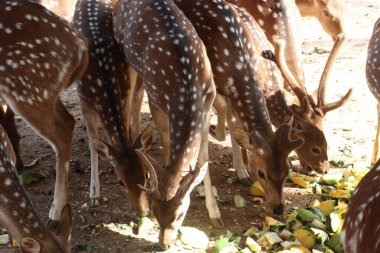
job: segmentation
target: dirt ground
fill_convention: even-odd
[[[132,233],[131,224],[136,223],[137,219],[128,202],[123,196],[110,163],[100,162],[101,195],[103,199],[101,206],[96,208],[89,208],[90,156],[86,131],[74,85],[63,94],[63,100],[76,120],[70,167],[70,177],[68,190],[69,200],[73,208],[74,227],[71,241],[75,252],[159,252],[157,245],[157,232],[140,238]],[[368,88],[365,79],[365,63],[368,41],[372,32],[373,25],[378,17],[379,0],[345,0],[347,34],[348,38],[337,61],[327,88],[327,100],[335,100],[344,94],[350,86],[354,88],[354,94],[345,106],[328,114],[324,126],[329,146],[329,160],[339,161],[356,166],[369,166],[376,124],[376,102]],[[210,224],[204,198],[198,196],[197,191],[193,191],[190,207],[183,225],[195,227],[205,232],[211,240],[229,230],[240,236],[253,224],[260,223],[259,213],[269,212],[268,207],[255,204],[249,194],[249,188],[238,183],[228,184],[226,178],[236,176],[232,168],[232,159],[229,144],[216,141],[211,136],[209,145],[211,178],[218,192],[218,202],[226,227],[222,229],[215,229]],[[40,162],[31,170],[39,172],[46,176],[46,180],[30,185],[27,189],[35,206],[43,221],[47,220],[48,212],[53,199],[55,155],[49,144],[38,136],[23,121],[17,120],[21,138],[21,152],[26,164],[40,157]],[[309,90],[312,91],[316,88],[328,54],[315,52],[315,46],[329,51],[332,45],[331,39],[325,35],[317,21],[312,19],[303,19],[302,26],[304,40],[305,74]],[[286,199],[291,202],[287,207],[303,207],[312,196],[288,182],[285,191]],[[249,202],[246,207],[237,209],[232,201],[235,194],[245,195]],[[155,132],[154,146],[150,154],[162,161],[163,153]],[[143,108],[143,125],[153,124],[146,103]],[[187,249],[178,243],[170,252],[204,252]],[[0,253],[20,252],[9,245],[0,247]],[[212,247],[206,252],[213,252]],[[216,122],[215,115],[212,120]]]

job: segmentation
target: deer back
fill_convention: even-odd
[[[13,104],[17,114],[18,104],[27,104],[31,107],[40,107],[48,109],[58,98],[59,92],[71,84],[78,75],[79,72],[83,73],[87,62],[87,50],[86,39],[78,31],[71,29],[66,22],[41,6],[32,2],[17,0],[15,1],[4,1],[0,3],[0,37],[2,38],[0,48],[0,90],[3,98],[9,104]]]
[[[380,161],[378,161],[357,186],[352,196],[348,205],[341,235],[341,239],[346,253],[363,252],[380,252],[380,222],[379,217],[380,211],[380,207],[379,203],[380,199]]]

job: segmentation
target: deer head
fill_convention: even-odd
[[[283,75],[292,88],[295,94],[300,101],[300,105],[293,104],[291,108],[296,117],[302,119],[302,120],[297,121],[294,134],[299,134],[303,130],[305,134],[309,133],[311,137],[304,147],[297,152],[301,157],[305,159],[310,167],[318,172],[326,172],[329,167],[327,156],[327,148],[322,131],[322,125],[325,114],[330,111],[338,108],[344,104],[349,98],[352,92],[352,88],[347,92],[345,96],[338,101],[326,104],[324,99],[325,95],[325,88],[328,76],[338,52],[337,47],[338,49],[343,41],[343,37],[338,36],[337,41],[339,42],[334,44],[333,54],[330,54],[329,58],[324,70],[318,90],[317,102],[310,96],[308,96],[306,92],[298,83],[288,68],[284,58],[284,50],[285,40],[277,40],[275,43],[275,50],[277,63]],[[315,145],[315,143],[320,143],[323,145]]]
[[[151,127],[147,127],[138,137],[131,147],[123,149],[116,149],[111,145],[96,139],[94,141],[95,147],[101,159],[108,161],[113,165],[120,185],[131,203],[132,207],[142,215],[146,215],[149,208],[149,204],[147,200],[145,192],[137,185],[145,185],[146,175],[144,171],[144,165],[143,160],[144,152],[150,148],[152,141],[152,131]]]
[[[141,152],[137,153],[144,162],[147,173],[149,175],[146,186],[138,186],[146,192],[152,198],[153,206],[153,210],[156,216],[160,226],[159,242],[162,249],[168,249],[175,241],[177,237],[179,228],[183,222],[190,203],[190,194],[194,187],[202,181],[207,171],[208,163],[206,163],[201,167],[191,171],[180,180],[179,186],[176,194],[169,199],[167,199],[166,194],[168,187],[163,178],[160,179],[160,185],[158,181],[156,171],[151,163],[151,159],[146,156]],[[155,166],[159,171],[164,174],[159,177],[167,177],[166,172],[162,168],[158,168],[156,164]],[[162,190],[158,189],[161,185]]]
[[[283,186],[289,171],[289,167],[288,156],[291,151],[298,148],[303,145],[304,140],[300,138],[293,140],[290,137],[292,126],[292,119],[290,122],[282,125],[277,129],[270,141],[264,139],[262,135],[257,130],[249,134],[239,128],[234,129],[236,139],[240,146],[251,151],[252,159],[252,165],[257,179],[258,178],[266,193],[266,198],[274,213],[277,214],[281,214],[284,210]]]
[[[314,0],[314,11],[315,15],[326,32],[335,41],[338,35],[345,33],[344,28],[343,16],[344,12],[343,5],[340,0]],[[301,14],[302,16],[302,11]]]

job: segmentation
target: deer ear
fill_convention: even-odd
[[[114,155],[112,154],[113,148],[107,144],[98,139],[94,138],[93,143],[94,141],[94,146],[99,156],[102,160],[109,161],[114,160]]]
[[[146,151],[150,149],[152,145],[152,127],[148,125],[136,139],[133,145],[135,149],[139,149],[142,151]]]
[[[71,206],[67,204],[63,209],[61,214],[61,218],[57,229],[57,234],[64,236],[68,241],[71,235],[73,225],[72,220],[72,215]]]
[[[39,242],[33,238],[29,237],[23,237],[21,240],[20,245],[21,251],[24,253],[40,253],[41,249],[41,246]]]
[[[292,128],[293,127],[289,124],[285,123],[278,128],[276,132],[278,143],[280,150],[285,153],[289,153],[293,150],[298,148],[304,144],[304,140],[303,138],[299,138],[295,140],[290,140],[290,135]]]
[[[239,145],[243,148],[250,150],[251,150],[254,148],[251,142],[249,135],[242,129],[238,127],[237,126],[234,130],[235,139]]]

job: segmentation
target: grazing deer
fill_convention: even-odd
[[[338,36],[323,72],[318,90],[317,101],[314,101],[311,96],[307,94],[304,82],[301,45],[302,41],[298,27],[300,15],[293,1],[277,0],[273,1],[261,0],[257,1],[249,0],[227,0],[230,2],[244,9],[253,16],[265,33],[268,39],[273,45],[278,39],[282,39],[287,42],[284,46],[285,56],[285,64],[280,67],[286,81],[286,89],[294,93],[301,103],[292,105],[292,110],[298,117],[303,119],[322,131],[322,124],[324,116],[328,111],[335,109],[343,105],[348,99],[351,94],[351,88],[343,98],[336,102],[327,104],[324,100],[325,93],[325,89],[331,69],[344,39],[343,35]],[[327,144],[323,142],[318,144],[317,140],[308,151],[299,154],[302,162],[313,169],[320,172],[326,172],[329,168],[329,164],[327,158]],[[319,140],[320,132],[309,131],[310,139]],[[293,103],[293,94],[289,98],[289,93],[284,91],[288,102]],[[291,85],[288,80],[293,80]]]
[[[132,94],[133,88],[130,84],[128,66],[124,61],[123,47],[116,42],[114,38],[112,19],[113,6],[109,0],[79,0],[76,6],[73,21],[74,26],[87,37],[89,46],[89,64],[86,72],[78,83],[78,89],[81,105],[89,136],[89,142],[91,154],[91,176],[90,197],[92,206],[97,206],[100,195],[100,187],[98,169],[98,154],[103,159],[108,161],[113,165],[120,184],[135,210],[145,216],[149,210],[149,206],[145,191],[137,185],[145,185],[146,175],[143,162],[137,152],[141,150],[140,155],[149,148],[152,141],[152,131],[149,127],[135,139],[132,138],[129,127],[131,125],[127,111],[131,111],[132,106],[129,102],[128,94]],[[99,140],[98,121],[102,124],[107,141]]]
[[[66,195],[73,128],[75,121],[64,106],[59,97],[60,92],[79,78],[86,68],[88,58],[86,40],[83,36],[64,21],[40,5],[29,1],[17,0],[13,1],[1,1],[0,6],[0,92],[2,100],[18,115],[24,120],[38,133],[50,143],[56,153],[57,160],[56,167],[56,181],[54,195],[54,201],[49,214],[50,221],[49,225],[54,227],[59,220],[63,209],[67,201]]]
[[[71,249],[69,244],[69,240],[72,228],[71,208],[67,204],[63,209],[60,221],[56,230],[51,231],[46,228],[41,221],[25,189],[20,183],[16,169],[14,165],[16,161],[14,152],[10,141],[3,127],[0,124],[0,176],[1,180],[0,187],[0,225],[6,229],[20,247],[22,252],[29,253],[49,253],[53,252],[62,253],[69,253]]]
[[[146,169],[149,175],[146,185],[141,187],[146,190],[152,199],[154,212],[160,225],[159,243],[163,249],[170,247],[176,239],[179,227],[183,221],[190,203],[190,194],[192,190],[204,177],[207,171],[207,165],[208,153],[207,149],[209,112],[215,96],[215,86],[213,82],[211,67],[203,44],[192,25],[174,3],[170,0],[119,0],[114,9],[114,30],[117,41],[123,46],[126,60],[141,79],[146,90],[153,119],[158,129],[165,152],[167,167],[159,169],[158,165],[153,166],[140,149],[135,151],[145,163]],[[199,153],[199,167],[195,167]]]
[[[380,36],[380,19],[378,19],[375,24],[373,29],[373,33],[369,42],[367,59],[366,62],[366,76],[368,85],[370,90],[378,101],[377,106],[378,121],[377,125],[377,129],[375,138],[373,151],[371,161],[371,165],[375,164],[378,159],[379,142],[380,130],[380,89],[379,91],[380,85],[380,64],[379,60],[380,56],[379,49],[380,44],[379,40]]]
[[[290,152],[304,144],[300,137],[295,140],[290,139],[292,124],[283,123],[273,132],[262,87],[271,82],[275,86],[283,80],[281,74],[277,76],[272,75],[272,69],[276,67],[275,63],[268,61],[261,56],[261,52],[267,49],[268,42],[263,48],[262,41],[266,35],[259,36],[250,33],[244,22],[239,16],[239,12],[223,1],[200,0],[195,2],[180,0],[175,0],[176,3],[193,24],[198,34],[205,44],[208,56],[210,60],[218,93],[222,95],[226,100],[229,108],[228,121],[233,149],[234,165],[240,178],[240,171],[245,169],[243,164],[240,160],[241,155],[238,145],[251,151],[253,167],[256,175],[266,192],[268,201],[276,215],[283,212],[283,186],[289,170],[289,165],[287,159]],[[232,115],[236,119],[236,123],[232,121]],[[258,34],[261,30],[257,25]]]
[[[319,22],[328,35],[335,41],[339,34],[344,34],[345,32],[344,26],[343,17],[344,10],[342,1],[338,0],[296,0],[296,3],[302,17],[313,17],[317,18]]]
[[[351,253],[380,252],[380,222],[379,218],[380,210],[380,159],[361,181],[357,186],[349,202],[343,225],[343,229],[341,235],[341,240],[343,244],[345,253]]]

